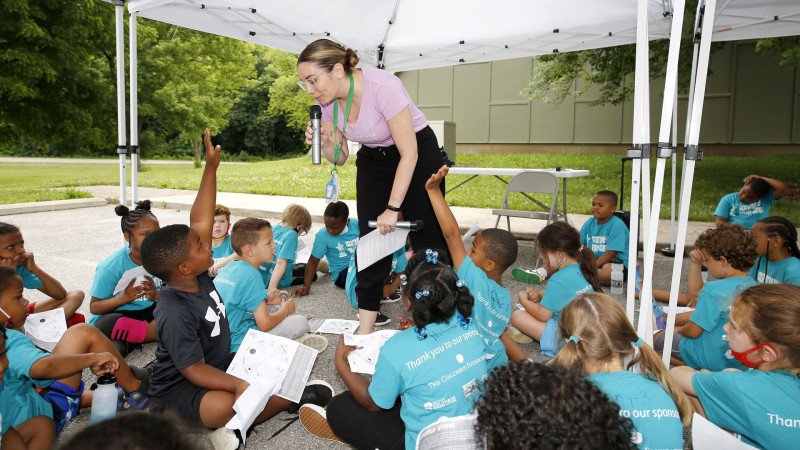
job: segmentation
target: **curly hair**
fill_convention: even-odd
[[[589,249],[582,246],[580,242],[580,234],[577,229],[565,222],[553,222],[542,229],[536,237],[536,244],[542,254],[562,251],[568,256],[577,260],[582,274],[596,292],[601,292],[602,290],[594,253]]]
[[[157,222],[157,219],[151,211],[151,200],[143,200],[136,203],[136,207],[132,210],[124,205],[119,205],[115,207],[115,213],[121,217],[121,229],[124,234],[128,234],[139,225],[138,223],[143,217],[148,216]]]
[[[412,258],[414,267],[413,271],[407,276],[408,282],[404,291],[404,296],[411,302],[411,313],[414,323],[417,327],[422,328],[428,324],[445,322],[451,318],[457,311],[465,317],[471,317],[474,304],[474,299],[466,286],[457,286],[458,276],[452,268],[441,261],[434,264],[416,255]],[[428,295],[421,295],[418,299],[416,294],[428,291]]]
[[[337,63],[342,64],[346,74],[352,73],[359,61],[356,51],[350,48],[346,48],[340,44],[328,39],[319,39],[306,46],[304,50],[300,53],[297,64],[310,62],[321,68],[330,69]]]
[[[703,232],[697,239],[695,243],[695,247],[700,250],[704,250],[717,261],[724,257],[730,263],[732,267],[738,270],[745,271],[749,270],[755,263],[757,256],[757,245],[756,241],[750,233],[742,226],[733,224],[723,223],[714,228],[711,228]]]
[[[617,358],[621,361],[631,358],[627,368],[637,367],[639,372],[651,380],[655,381],[673,398],[684,426],[691,422],[692,410],[688,398],[674,380],[654,349],[646,343],[639,345],[637,353],[633,344],[640,338],[628,318],[624,309],[613,297],[600,293],[585,293],[579,295],[562,309],[558,323],[559,334],[565,341],[571,336],[578,338],[578,343],[569,340],[553,360],[553,364],[572,369],[585,376],[589,374],[586,368],[587,363],[599,363],[611,361]]]
[[[483,387],[482,401],[477,408],[476,439],[481,439],[485,436],[488,449],[637,449],[631,438],[634,427],[629,418],[620,417],[620,407],[610,400],[600,389],[574,371],[557,366],[526,361],[511,361],[507,365],[495,369]]]

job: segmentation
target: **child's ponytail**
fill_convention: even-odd
[[[602,292],[602,288],[596,264],[596,259],[594,253],[588,248],[581,245],[578,252],[576,259],[579,263],[580,270],[583,276],[586,280],[593,288],[595,292]]]
[[[123,234],[127,234],[137,226],[140,219],[145,216],[149,216],[155,219],[155,217],[151,211],[151,200],[143,200],[136,203],[135,209],[131,210],[126,205],[119,205],[115,207],[115,213],[122,218],[121,221],[121,227]]]
[[[474,305],[474,298],[471,294],[464,281],[459,279],[456,283],[455,287],[451,295],[454,296],[456,310],[464,317],[471,317]]]
[[[408,281],[404,295],[412,303],[411,314],[415,325],[419,330],[431,323],[437,323],[446,322],[457,312],[464,317],[471,317],[474,300],[464,282],[460,280],[454,270],[440,261],[438,252],[429,249],[424,252],[418,252],[409,263],[409,267],[414,267],[408,277]]]
[[[632,357],[632,361],[628,364],[628,368],[638,365],[641,373],[657,383],[673,398],[684,425],[688,425],[691,420],[692,409],[688,399],[672,378],[656,352],[639,338],[621,305],[613,298],[601,293],[592,292],[579,295],[563,308],[560,314],[558,329],[561,336],[566,342],[552,362],[557,365],[575,370],[584,375],[588,375],[586,368],[587,362],[600,363],[617,358],[623,360],[627,357]]]

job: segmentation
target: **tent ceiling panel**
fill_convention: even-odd
[[[514,58],[635,43],[636,1],[626,0],[505,0],[494,2],[482,0],[350,0],[345,2],[270,0],[135,0],[127,2],[129,9],[143,17],[297,53],[309,43],[319,38],[328,37],[357,50],[363,66],[384,66],[387,70],[399,71]],[[800,3],[796,0],[720,0],[715,26],[714,40],[730,40],[800,34]],[[669,20],[664,13],[670,4],[668,0],[649,0],[649,38],[656,39],[669,37]]]

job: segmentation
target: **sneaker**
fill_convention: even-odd
[[[319,353],[322,353],[328,346],[328,340],[324,336],[317,334],[307,334],[299,338],[294,341],[314,349]]]
[[[223,427],[222,428],[218,428],[209,434],[208,436],[215,450],[236,450],[239,446],[239,440],[236,436],[233,430]]]
[[[320,380],[311,380],[307,383],[299,402],[290,404],[286,411],[291,414],[296,414],[305,405],[316,405],[323,408],[327,406],[328,403],[335,393],[332,387],[324,381]]]
[[[394,303],[399,301],[401,296],[399,292],[399,290],[397,290],[388,296],[388,297],[381,299],[380,303],[382,304],[389,303]]]
[[[374,324],[376,326],[382,326],[386,325],[391,322],[391,319],[380,312],[379,311]]]
[[[522,282],[536,285],[540,284],[545,280],[547,276],[547,272],[542,268],[532,270],[528,270],[519,268],[512,268],[512,276],[517,280]]]
[[[330,440],[338,441],[343,443],[347,443],[337,436],[332,430],[327,420],[325,409],[316,405],[307,404],[300,407],[299,416],[301,423],[308,432],[318,437]]]

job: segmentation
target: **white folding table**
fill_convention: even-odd
[[[509,182],[501,176],[512,177],[523,172],[547,172],[562,180],[562,195],[563,211],[557,211],[557,214],[567,221],[567,179],[581,177],[589,176],[589,170],[582,170],[561,168],[560,170],[554,169],[537,169],[515,168],[497,168],[475,167],[451,167],[448,174],[461,175],[472,175],[468,179],[447,190],[447,194],[480,175],[489,175],[493,176],[506,184]],[[532,197],[527,197],[546,210],[550,210]]]

